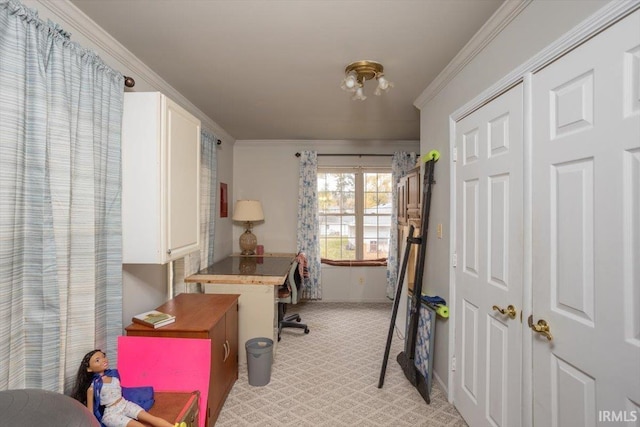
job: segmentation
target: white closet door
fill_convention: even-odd
[[[532,198],[533,210],[533,324],[542,319],[548,323],[553,340],[533,331],[533,406],[535,427],[608,425],[607,420],[634,421],[623,425],[640,425],[640,12],[636,12],[535,74],[533,78]]]
[[[456,361],[454,403],[470,426],[519,426],[521,422],[522,328],[521,319],[523,271],[523,90],[520,84],[475,112],[456,123],[456,144],[458,155],[456,166],[456,249],[458,260],[456,271],[456,316],[455,347]],[[499,313],[494,307],[506,310],[511,304],[515,310],[515,317]]]

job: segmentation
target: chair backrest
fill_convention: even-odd
[[[298,267],[299,263],[297,261],[293,261],[287,278],[288,284],[289,289],[291,293],[291,304],[297,304],[300,287],[302,282]]]

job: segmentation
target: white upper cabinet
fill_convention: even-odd
[[[125,93],[122,135],[122,203],[123,263],[144,264],[164,264],[199,249],[200,204],[199,199],[200,151],[201,124],[198,119],[159,92],[141,92],[137,93]]]

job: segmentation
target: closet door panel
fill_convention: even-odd
[[[523,92],[522,85],[518,85],[502,95],[456,123],[456,146],[460,154],[456,169],[456,252],[460,261],[455,273],[456,287],[456,331],[455,354],[460,373],[456,374],[454,386],[454,403],[470,426],[519,426],[521,422],[521,396],[522,356],[520,312],[522,307],[523,217]],[[513,314],[509,315],[508,306],[513,306]]]
[[[551,336],[533,332],[533,373],[534,425],[539,426],[595,426],[617,417],[640,417],[640,380],[639,291],[640,227],[638,154],[640,150],[640,68],[637,61],[640,48],[640,11],[636,11],[535,74],[532,80],[532,111],[533,301],[533,324],[546,320]]]

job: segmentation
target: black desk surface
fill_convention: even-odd
[[[277,283],[282,284],[288,273],[294,257],[290,256],[275,257],[271,256],[262,257],[252,256],[248,257],[238,256],[229,256],[200,271],[193,275],[186,278],[184,282],[219,283],[225,283],[232,279],[232,283],[240,283],[253,284],[264,280],[264,284],[276,284],[271,282],[275,279]]]

